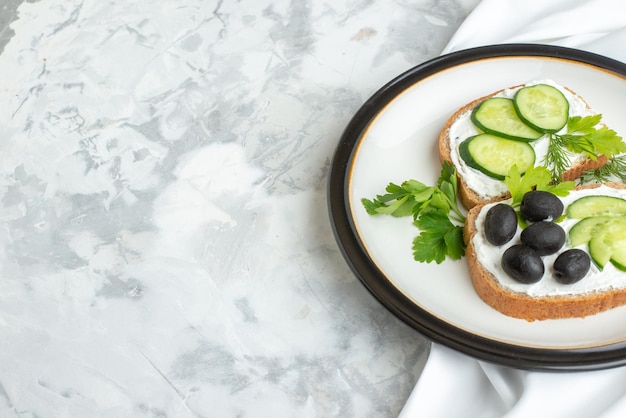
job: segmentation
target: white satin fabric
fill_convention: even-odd
[[[530,417],[571,418],[609,418],[626,417],[626,367],[599,371],[562,373],[524,371],[476,360],[433,342],[428,360],[417,384],[400,414],[400,418],[419,417],[523,418]],[[508,43],[540,43],[571,47],[598,53],[626,63],[626,2],[620,0],[483,0],[476,7],[452,38],[443,53],[484,45]]]
[[[507,43],[542,43],[577,48],[601,54],[622,61],[626,61],[626,3],[621,0],[482,0],[459,28],[443,51],[445,53],[477,46]]]

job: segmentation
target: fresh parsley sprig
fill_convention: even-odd
[[[448,256],[452,259],[461,259],[465,253],[465,245],[463,239],[463,227],[466,217],[459,207],[457,201],[458,184],[455,167],[448,162],[444,162],[436,187],[426,185],[416,180],[408,180],[399,185],[391,183],[385,189],[387,193],[383,195],[378,195],[372,200],[363,198],[362,203],[367,212],[371,215],[384,214],[395,216],[413,216],[413,223],[420,230],[420,234],[413,241],[413,256],[416,261],[442,263]]]
[[[528,191],[537,190],[547,191],[557,196],[563,197],[568,195],[571,190],[575,188],[575,182],[569,181],[553,183],[551,173],[546,167],[540,166],[532,167],[522,174],[516,165],[513,165],[504,181],[511,195],[511,206],[515,208],[519,207],[524,196]]]
[[[442,210],[435,210],[424,213],[416,219],[415,224],[421,231],[419,235],[414,238],[412,247],[414,259],[420,262],[430,262],[434,261],[438,264],[442,263],[448,256],[452,259],[459,259],[463,257],[465,253],[465,245],[463,239],[463,227],[452,223],[447,213]]]
[[[512,166],[504,180],[511,196],[510,204],[517,214],[519,224],[524,228],[527,224],[520,214],[520,208],[522,200],[525,194],[531,191],[536,190],[547,191],[559,197],[566,197],[575,186],[575,182],[571,181],[556,183],[552,183],[552,179],[550,171],[546,167],[540,166],[532,167],[522,174],[516,165]]]
[[[626,145],[617,133],[605,126],[597,127],[602,118],[601,114],[582,117],[578,116],[569,117],[567,125],[567,132],[563,134],[550,133],[548,148],[543,163],[550,171],[552,182],[558,182],[562,176],[571,166],[571,157],[575,154],[583,154],[594,161],[602,155],[610,159],[626,151]],[[620,171],[622,175],[626,176],[626,171]],[[618,167],[621,169],[626,167]]]
[[[455,260],[462,258],[465,254],[465,244],[463,234],[463,226],[466,220],[466,216],[457,204],[458,182],[454,165],[444,161],[436,187],[428,186],[416,180],[408,180],[399,185],[390,182],[386,189],[386,194],[377,196],[372,200],[363,198],[362,203],[369,215],[413,216],[413,224],[421,231],[413,240],[413,256],[416,261],[441,263],[447,258]],[[533,167],[523,173],[514,165],[510,170],[504,181],[511,195],[511,206],[518,210],[524,195],[531,190],[545,190],[561,197],[567,196],[576,184],[572,181],[553,183],[550,171],[542,166]]]

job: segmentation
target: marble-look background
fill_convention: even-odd
[[[392,417],[398,413],[419,376],[429,342],[387,312],[354,277],[339,253],[330,229],[325,192],[329,164],[343,128],[362,103],[384,83],[413,66],[437,55],[477,0],[248,0],[110,1],[88,0],[4,0],[0,6],[0,417],[331,417]]]

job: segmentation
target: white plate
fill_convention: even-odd
[[[415,179],[434,186],[441,169],[438,157],[437,137],[445,122],[454,111],[468,102],[503,88],[540,79],[551,79],[576,91],[596,110],[603,114],[603,120],[624,137],[626,132],[626,65],[604,57],[577,50],[541,45],[516,44],[477,48],[447,55],[418,66],[390,82],[365,103],[346,129],[334,158],[329,187],[331,217],[338,243],[355,273],[380,301],[402,319],[431,338],[476,357],[523,368],[578,370],[616,366],[626,363],[626,306],[583,319],[564,319],[530,322],[505,316],[486,305],[474,292],[465,261],[446,261],[440,265],[415,262],[412,257],[412,240],[420,232],[411,225],[411,219],[367,215],[360,201],[383,193],[387,183]]]

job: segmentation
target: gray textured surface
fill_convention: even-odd
[[[360,105],[389,79],[438,53],[469,10],[467,3],[451,1],[268,1],[248,2],[158,1],[109,2],[71,0],[3,3],[0,37],[0,77],[3,97],[0,119],[0,416],[291,416],[391,417],[397,414],[417,380],[429,343],[383,308],[354,277],[337,248],[328,221],[325,191],[329,164],[341,132]]]

